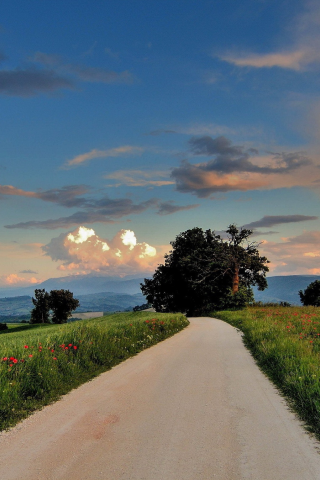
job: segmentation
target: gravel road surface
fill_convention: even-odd
[[[243,345],[240,333],[224,322],[209,318],[193,318],[189,327],[176,335],[128,360],[68,394],[58,402],[33,415],[13,429],[0,435],[0,480],[100,480],[210,480],[320,480],[320,463],[319,444],[309,437],[271,384],[259,370]]]

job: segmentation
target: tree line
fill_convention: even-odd
[[[34,307],[31,312],[30,323],[53,323],[58,324],[67,323],[68,318],[71,316],[73,310],[75,310],[80,304],[78,299],[73,298],[73,293],[68,290],[51,290],[49,294],[45,289],[35,289],[35,298],[31,297]]]

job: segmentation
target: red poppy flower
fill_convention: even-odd
[[[29,357],[33,357],[32,353],[31,355],[30,353]]]
[[[3,361],[6,361],[7,359],[7,357],[5,357],[4,356]]]
[[[29,348],[28,345],[25,345],[24,348],[27,349]]]
[[[78,347],[76,346],[72,347],[76,350]]]
[[[18,361],[19,360],[15,359],[13,361],[14,364],[18,363]]]
[[[57,360],[57,358],[55,357],[53,357],[53,360]]]

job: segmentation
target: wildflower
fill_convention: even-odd
[[[54,349],[51,349],[52,354],[54,351]]]
[[[18,363],[18,361],[19,360],[15,359],[13,361],[14,364]]]
[[[28,345],[25,345],[24,348],[27,349],[29,348]]]
[[[30,353],[29,357],[33,357],[32,353],[31,355]]]
[[[53,360],[57,360],[57,358],[55,357],[53,357]]]
[[[73,346],[73,347],[75,351],[78,347],[77,346]]]

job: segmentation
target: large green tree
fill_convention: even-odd
[[[257,285],[260,290],[267,288],[267,282],[265,276],[268,270],[266,257],[260,256],[258,249],[259,244],[248,241],[253,231],[246,229],[239,229],[234,225],[230,225],[226,232],[229,239],[225,240],[210,230],[204,231],[200,228],[194,228],[179,234],[171,244],[173,249],[165,257],[165,263],[157,268],[152,279],[145,279],[141,287],[142,292],[157,311],[169,312],[182,311],[190,315],[198,314],[215,309],[241,307],[253,298],[251,286]]]
[[[67,323],[68,318],[71,316],[73,310],[75,310],[79,305],[79,300],[74,298],[73,297],[73,293],[68,290],[60,289],[62,290],[52,290],[50,293],[50,307],[53,312],[52,322],[58,324]]]
[[[31,312],[30,323],[50,323],[49,317],[50,305],[50,295],[43,289],[35,289],[35,298],[32,297],[32,301],[34,305],[34,307]]]

